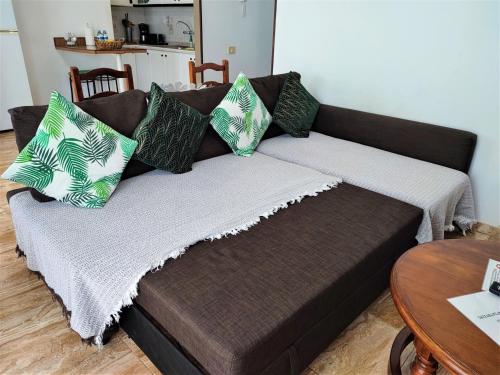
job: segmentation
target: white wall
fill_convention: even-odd
[[[271,69],[273,24],[274,12],[274,0],[247,0],[244,4],[238,0],[202,0],[203,58],[203,62],[214,62],[219,63],[223,59],[229,59],[230,82],[234,80],[240,71],[251,77],[270,75]],[[220,80],[220,73],[216,75],[205,74],[205,80]],[[236,54],[228,55],[227,46],[236,46]],[[242,15],[242,6],[246,6],[246,16]]]
[[[279,73],[295,70],[302,74],[304,84],[321,102],[349,108],[468,130],[478,134],[478,143],[470,172],[479,220],[494,225],[500,225],[499,104],[499,3],[495,1],[352,1],[278,0],[277,9],[274,72]]]
[[[51,90],[57,90],[69,99],[70,93],[68,78],[69,67],[74,65],[82,69],[86,69],[98,67],[116,67],[114,56],[106,56],[88,55],[58,51],[54,49],[53,37],[62,36],[69,31],[79,36],[84,36],[85,23],[90,21],[96,32],[99,28],[107,30],[109,37],[113,39],[113,33],[110,0],[13,0],[14,10],[18,27],[32,95],[35,104],[47,104]]]

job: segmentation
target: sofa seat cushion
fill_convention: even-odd
[[[453,223],[458,224],[462,230],[469,229],[475,221],[474,205],[469,177],[465,173],[435,164],[333,137],[315,132],[310,132],[310,138],[300,139],[285,135],[264,141],[259,146],[258,151],[272,157],[315,169],[324,173],[340,177],[346,182],[358,186],[398,199],[424,209],[423,219],[416,237],[420,243],[444,238],[444,231],[453,229]]]
[[[210,374],[252,375],[262,373],[275,366],[289,348],[328,315],[359,287],[359,283],[369,275],[391,264],[401,253],[415,244],[414,239],[422,214],[420,209],[397,200],[347,184],[340,184],[338,187],[280,211],[247,231],[212,242],[207,241],[196,244],[183,256],[173,261],[168,261],[161,270],[147,274],[139,283],[139,294],[135,301]],[[310,354],[295,353],[307,356],[306,361],[311,361]]]

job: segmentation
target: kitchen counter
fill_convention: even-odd
[[[64,38],[60,37],[53,37],[54,45],[56,50],[58,50],[76,53],[91,54],[110,54],[119,55],[131,53],[143,53],[145,52],[143,48],[135,48],[135,46],[130,46],[133,48],[110,50],[97,50],[95,46],[87,46],[85,43],[85,38],[81,37],[77,37],[76,45],[72,46],[67,46]]]
[[[118,55],[130,53],[145,53],[145,50],[141,48],[126,48],[111,50],[97,50],[96,47],[90,46],[56,46],[55,49],[58,50],[67,51],[76,53],[93,54],[118,54]]]
[[[186,54],[193,55],[195,54],[195,50],[188,47],[180,46],[178,44],[166,45],[159,45],[139,44],[125,44],[122,49],[133,49],[152,50],[165,51],[181,53]]]

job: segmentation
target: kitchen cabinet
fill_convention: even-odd
[[[167,85],[179,82],[183,84],[189,84],[189,61],[194,61],[194,54],[189,54],[176,52],[166,49],[148,49],[146,54],[137,55],[135,63],[136,68],[135,87],[144,91],[149,91],[151,82]]]
[[[149,52],[143,54],[137,54],[135,57],[135,74],[134,79],[135,77],[134,87],[141,90],[145,91],[149,91],[152,82],[151,75],[151,68]]]
[[[195,57],[194,55],[186,54],[177,54],[177,56],[178,76],[180,77],[179,81],[183,83],[188,84],[190,83],[189,74],[189,62],[191,61],[195,61]]]
[[[168,70],[167,63],[167,59],[163,51],[152,50],[148,50],[150,60],[151,78],[151,82],[155,82],[159,84],[165,84],[169,82],[167,70]]]

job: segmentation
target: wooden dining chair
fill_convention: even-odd
[[[193,61],[189,61],[189,70],[190,80],[191,84],[197,84],[196,77],[197,73],[202,73],[207,70],[222,71],[223,78],[222,83],[214,81],[207,81],[201,83],[203,87],[213,87],[229,83],[229,60],[223,59],[221,65],[213,63],[205,63],[197,67]]]
[[[109,96],[119,93],[118,79],[124,79],[124,91],[133,90],[134,88],[133,78],[131,66],[128,64],[124,64],[124,69],[123,71],[106,68],[98,68],[81,73],[77,67],[71,67],[69,72],[71,84],[72,94],[74,102],[78,102],[90,99]],[[84,96],[82,85],[84,81],[87,86],[87,97]],[[116,91],[112,90],[111,82],[114,82]],[[91,82],[93,87],[91,95],[89,86]]]

